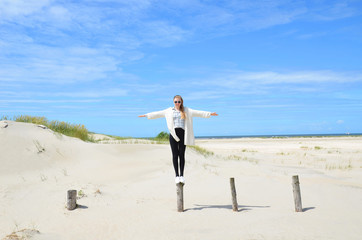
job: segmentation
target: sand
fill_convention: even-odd
[[[185,211],[181,213],[177,212],[175,183],[171,160],[171,151],[169,145],[153,144],[148,141],[103,141],[99,143],[88,143],[58,134],[33,124],[0,121],[0,239],[11,239],[10,234],[30,239],[229,239],[362,239],[362,137],[286,138],[269,139],[255,138],[229,139],[205,139],[195,141],[199,145],[214,154],[206,157],[187,147],[185,173],[186,183],[184,187]],[[304,212],[295,213],[291,181],[292,175],[299,175]],[[78,208],[72,211],[66,209],[66,194],[69,189],[78,189]],[[229,178],[235,178],[239,212],[232,212]]]

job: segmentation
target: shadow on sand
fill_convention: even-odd
[[[315,209],[315,207],[309,207],[308,208],[304,208],[303,207],[302,212],[304,212]]]
[[[192,208],[185,209],[185,211],[191,211],[207,209],[216,209],[214,208],[223,209],[227,209],[232,210],[232,205],[205,205],[195,204],[196,207]],[[250,211],[251,210],[254,208],[268,208],[271,206],[252,206],[238,205],[238,212],[246,211]]]
[[[88,209],[88,207],[84,205],[80,205],[78,203],[76,208],[79,209]]]

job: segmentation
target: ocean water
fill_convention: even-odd
[[[334,137],[353,136],[362,136],[362,133],[347,133],[343,134],[296,134],[276,135],[245,135],[225,136],[197,136],[194,138],[199,139],[223,139],[242,138],[284,138],[303,137]]]

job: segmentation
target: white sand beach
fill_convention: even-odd
[[[100,143],[90,143],[58,134],[33,124],[5,121],[0,122],[0,239],[85,239],[89,240],[110,239],[156,239],[160,240],[239,239],[301,239],[341,239],[356,240],[362,237],[362,137],[275,138],[197,139],[196,144],[214,154],[206,157],[190,148],[186,149],[184,200],[185,212],[177,212],[175,187],[170,148],[168,144],[153,144],[149,141],[104,141]],[[299,175],[304,212],[295,212],[292,188],[292,175]],[[71,188],[78,191],[78,208],[72,211],[66,210],[66,194]],[[233,176],[235,181],[239,211],[233,213],[229,180]]]

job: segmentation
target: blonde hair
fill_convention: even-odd
[[[186,115],[183,103],[183,98],[179,95],[175,95],[177,96],[174,96],[173,100],[176,98],[180,98],[181,100],[180,109],[181,115],[181,119],[186,119]]]

